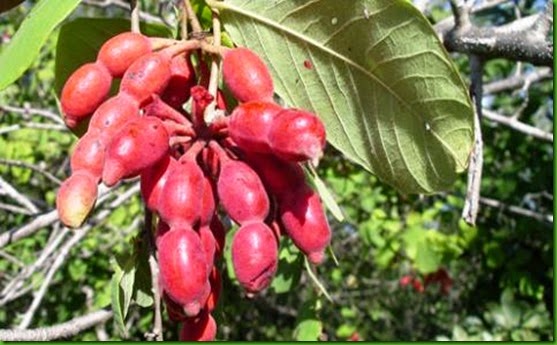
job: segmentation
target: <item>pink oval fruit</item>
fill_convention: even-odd
[[[196,85],[195,70],[191,61],[190,54],[184,54],[173,57],[171,63],[171,77],[166,87],[161,95],[161,99],[174,108],[179,109],[190,97],[190,89]]]
[[[166,155],[169,149],[169,136],[161,120],[154,117],[140,117],[127,123],[120,131],[118,131],[108,145],[106,151],[102,180],[108,186],[112,186],[122,179],[137,176],[143,170],[154,164]]]
[[[179,164],[177,160],[168,154],[162,157],[163,158],[153,165],[145,169],[141,172],[140,179],[141,195],[146,206],[152,211],[158,212],[159,206],[159,201],[165,184],[171,171],[176,168]]]
[[[64,114],[64,120],[68,127],[73,128],[77,127],[80,123],[90,116],[105,99],[109,93],[112,81],[112,78],[108,70],[101,63],[88,63],[83,65],[71,74],[65,83],[61,93],[61,107]]]
[[[306,186],[305,188],[291,191],[283,196],[279,203],[280,218],[287,234],[298,248],[304,253],[313,264],[320,264],[324,259],[324,251],[330,243],[331,237],[331,231],[318,194],[310,188]]]
[[[287,109],[278,113],[274,119],[268,135],[268,142],[274,154],[286,160],[293,161],[317,160],[322,156],[326,141],[326,137],[325,128],[321,120],[314,113],[296,109]]]
[[[200,239],[196,232],[190,228],[186,227],[172,228],[161,237],[158,242],[158,255],[161,285],[168,296],[183,307],[184,313],[188,316],[193,316],[197,315],[203,306],[210,292],[210,285],[208,279],[209,274],[205,258],[205,253]]]
[[[278,261],[278,245],[272,230],[265,224],[261,222],[253,222],[241,226],[239,230],[235,233],[231,247],[233,267],[237,278],[240,284],[249,292],[259,292],[268,286],[271,282],[276,272]]]
[[[230,117],[229,126],[229,135],[240,148],[255,152],[271,152],[267,137],[275,116],[283,109],[275,103],[259,101],[253,101],[241,104],[235,108]]]
[[[78,171],[72,175],[62,183],[57,194],[56,203],[57,209],[61,222],[68,227],[75,228],[81,226],[93,209],[97,198],[97,193],[98,185],[94,178],[89,174],[82,171]]]
[[[142,56],[151,53],[151,44],[149,38],[139,33],[129,32],[123,32],[107,40],[101,47],[97,56],[97,60],[104,64],[114,78],[118,78],[123,76],[125,72],[130,66],[135,61]]]
[[[171,77],[170,56],[162,53],[151,53],[141,57],[130,66],[123,76],[120,86],[120,90],[134,97],[142,106],[147,104],[150,101],[153,94],[159,94],[163,91]]]
[[[240,102],[257,101],[257,100],[272,101],[274,90],[272,78],[267,67],[261,58],[254,52],[246,48],[235,48],[224,51],[222,67],[223,80],[226,85],[234,97]]]
[[[89,131],[98,131],[107,137],[111,137],[119,130],[131,119],[135,119],[139,117],[139,103],[132,97],[124,93],[120,93],[115,96],[108,99],[99,106],[92,116],[89,125]]]
[[[255,171],[247,164],[241,161],[237,161],[230,159],[224,161],[220,160],[222,164],[217,183],[217,192],[222,205],[230,217],[239,224],[242,224],[251,221],[262,221],[267,217],[269,210],[269,200],[265,189],[261,180]]]
[[[101,180],[104,163],[105,151],[106,147],[105,143],[100,136],[92,132],[87,132],[84,136],[80,138],[71,155],[70,162],[72,173],[82,170],[86,171],[95,179],[95,183]]]

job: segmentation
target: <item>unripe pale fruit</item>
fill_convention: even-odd
[[[162,191],[170,173],[174,169],[179,165],[178,161],[167,153],[163,158],[153,165],[145,169],[141,172],[140,183],[142,199],[147,207],[152,211],[158,212],[159,206],[159,199],[160,201]]]
[[[171,66],[170,68],[171,59],[169,55],[162,53],[151,53],[141,57],[132,64],[125,73],[120,84],[120,90],[134,97],[142,106],[146,104],[151,100],[152,94],[159,94],[163,91],[171,77]]]
[[[178,228],[172,228],[161,237],[158,242],[158,257],[160,272],[160,279],[162,287],[169,297],[182,306],[185,314],[188,316],[193,316],[197,315],[205,303],[210,292],[210,285],[208,279],[209,273],[206,262],[204,250],[200,239],[196,232],[188,227],[182,227]]]
[[[303,171],[299,164],[292,162],[283,160],[271,154],[252,153],[252,152],[245,151],[245,160],[258,173],[270,193],[271,193],[280,199],[282,195],[294,189],[300,188],[305,185],[305,176]]]
[[[326,141],[326,137],[325,128],[321,120],[314,113],[296,109],[285,109],[277,114],[275,118],[268,134],[268,142],[274,154],[286,160],[293,161],[317,160],[322,156]]]
[[[241,226],[235,235],[231,246],[233,267],[237,278],[240,284],[249,292],[255,293],[260,291],[269,286],[277,270],[278,258],[278,247],[277,242],[272,230],[265,224],[261,222],[252,222]]]
[[[182,341],[214,341],[216,337],[217,330],[217,326],[215,321],[211,314],[205,311],[203,311],[198,317],[186,319],[183,323],[180,331],[179,340]]]
[[[204,176],[202,170],[194,160],[182,160],[169,174],[167,180],[162,190],[161,197],[159,201],[159,214],[161,218],[172,227],[183,225],[193,226],[199,220],[201,209],[201,203],[203,192],[203,182]]]
[[[151,44],[149,38],[139,33],[129,32],[124,32],[113,37],[106,41],[101,47],[97,56],[97,60],[104,64],[112,76],[116,78],[122,77],[131,64],[142,56],[151,53]]]
[[[266,101],[272,101],[274,90],[272,78],[267,67],[261,58],[252,51],[246,48],[237,48],[226,50],[223,55],[222,71],[224,82],[234,97],[240,102],[245,102],[261,100]]]
[[[127,123],[120,131],[118,131],[108,145],[106,151],[102,180],[108,186],[112,186],[122,179],[138,176],[140,172],[154,164],[166,155],[169,149],[169,136],[161,120],[154,117],[140,117]]]
[[[308,256],[309,261],[315,264],[321,263],[324,259],[324,252],[326,248],[330,243],[331,237],[331,231],[318,194],[307,186],[304,189],[292,190],[279,201],[279,206],[280,218],[287,234],[301,251]]]
[[[261,180],[255,171],[247,164],[241,161],[237,161],[230,159],[221,162],[222,164],[217,183],[217,192],[222,205],[228,214],[236,223],[241,224],[251,221],[262,221],[267,217],[269,210],[269,200],[265,189]]]
[[[61,222],[68,227],[75,228],[81,226],[89,214],[93,210],[97,197],[97,191],[98,187],[97,182],[94,177],[87,173],[82,171],[78,171],[72,175],[62,183],[57,194],[56,203],[57,209]]]
[[[196,85],[195,71],[190,58],[190,54],[183,54],[173,57],[171,63],[171,77],[166,87],[161,95],[161,99],[174,108],[181,108],[184,103],[190,98],[190,89]]]
[[[119,130],[130,120],[135,119],[139,117],[139,103],[132,97],[124,93],[120,93],[104,101],[92,115],[89,125],[89,131],[99,131],[106,137],[111,137]]]
[[[112,78],[108,70],[101,63],[88,63],[83,65],[72,73],[65,83],[61,93],[61,107],[64,114],[64,120],[68,127],[73,128],[77,127],[85,118],[89,117],[106,98],[109,93],[112,81]]]
[[[86,171],[95,179],[95,183],[101,180],[104,163],[105,151],[106,145],[102,138],[94,132],[89,132],[80,138],[71,155],[70,164],[72,173],[82,170]]]
[[[271,152],[268,142],[267,137],[275,116],[284,109],[275,103],[259,101],[253,101],[241,104],[235,108],[231,115],[229,123],[229,135],[240,148],[255,152],[263,152],[267,153]]]

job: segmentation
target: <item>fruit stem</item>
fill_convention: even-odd
[[[180,10],[180,36],[182,40],[186,40],[188,37],[188,17],[186,9],[186,1],[182,1],[182,6]]]
[[[205,123],[210,124],[215,118],[214,113],[217,101],[218,80],[219,74],[219,60],[217,56],[213,56],[212,58],[210,76],[208,90],[211,96],[213,96],[213,100],[206,108],[204,112],[204,119]],[[217,13],[213,11],[212,14],[213,34],[214,34],[213,46],[220,49],[221,41],[221,25],[219,17]]]
[[[131,32],[138,33],[140,33],[140,6],[139,1],[135,0],[130,0],[130,10]]]
[[[168,54],[173,57],[182,53],[186,51],[194,50],[198,49],[202,46],[202,42],[198,40],[194,39],[190,40],[182,41],[175,41],[175,43],[161,50],[161,53]]]
[[[190,21],[190,25],[192,26],[193,33],[194,35],[199,34],[202,32],[202,28],[199,21],[191,4],[190,0],[184,0],[184,6],[188,20]]]

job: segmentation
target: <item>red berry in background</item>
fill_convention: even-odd
[[[158,212],[159,201],[165,184],[171,171],[176,168],[179,164],[177,160],[168,154],[155,164],[143,170],[141,173],[140,183],[142,198],[146,206],[152,211]]]
[[[87,173],[82,171],[78,171],[72,175],[62,183],[57,194],[56,205],[60,220],[65,225],[72,228],[76,228],[82,225],[93,208],[95,204],[97,197],[98,184],[94,177]]]
[[[106,145],[102,138],[97,133],[91,132],[87,132],[84,136],[80,138],[71,155],[70,164],[72,173],[82,170],[86,170],[98,183],[101,180],[104,163]]]
[[[403,287],[407,286],[411,283],[413,279],[412,276],[408,275],[405,275],[401,277],[399,281],[399,285]]]
[[[111,186],[123,179],[133,177],[139,175],[141,171],[149,167],[154,164],[166,155],[169,149],[169,136],[161,120],[154,117],[140,117],[127,123],[120,131],[118,131],[108,145],[106,151],[102,180],[107,186]]]
[[[124,93],[120,93],[104,101],[92,115],[89,125],[89,131],[97,131],[102,133],[106,137],[111,137],[126,123],[130,120],[135,119],[139,117],[139,103],[132,97]]]
[[[153,94],[160,94],[166,87],[171,77],[171,59],[169,55],[162,53],[151,53],[141,57],[130,66],[123,76],[120,86],[120,91],[128,94],[136,99],[142,106],[148,104]]]
[[[244,158],[249,165],[255,169],[265,185],[271,193],[280,199],[282,195],[290,193],[291,190],[295,190],[301,188],[305,188],[305,175],[300,165],[296,163],[283,160],[271,154],[252,153],[247,150]]]
[[[309,261],[314,264],[320,264],[324,259],[324,251],[329,244],[331,239],[331,231],[318,194],[307,186],[299,190],[292,190],[279,201],[279,208],[280,218],[287,234],[301,251],[308,256]]]
[[[412,286],[416,292],[417,291],[419,293],[423,293],[425,290],[425,288],[421,281],[417,278],[414,278],[412,282]]]
[[[199,220],[201,211],[201,202],[203,194],[204,178],[203,172],[196,162],[188,159],[180,161],[176,167],[170,171],[166,182],[162,190],[161,197],[159,201],[159,214],[161,218],[172,227],[184,225],[192,226]]]
[[[237,278],[242,287],[249,292],[256,293],[268,287],[276,273],[278,261],[278,245],[273,231],[265,224],[261,222],[254,222],[242,225],[234,235],[231,247],[233,267]]]
[[[217,192],[222,205],[228,214],[236,223],[241,224],[251,221],[263,221],[268,215],[270,205],[266,191],[257,173],[247,164],[243,162],[230,159],[221,160],[221,168],[217,183]]]
[[[106,98],[109,93],[112,81],[112,78],[108,70],[101,63],[88,63],[83,65],[71,74],[65,83],[61,93],[61,106],[64,116],[64,120],[68,127],[73,128],[77,127],[82,121],[89,117]]]
[[[179,340],[182,341],[211,341],[215,340],[217,331],[217,326],[215,321],[211,314],[205,311],[203,311],[198,317],[186,319],[183,323],[180,331]]]
[[[274,90],[272,78],[267,67],[261,58],[254,52],[246,48],[235,48],[227,50],[223,53],[222,64],[222,70],[223,80],[233,96],[240,102],[245,102],[261,100],[266,101],[272,101]]]
[[[98,61],[105,65],[113,77],[118,78],[122,77],[132,63],[142,56],[151,53],[151,44],[149,38],[139,33],[129,32],[124,32],[113,37],[106,41],[101,47],[97,56],[97,61]]]
[[[167,293],[169,297],[182,306],[186,315],[191,316],[197,315],[205,303],[210,292],[210,287],[208,279],[209,273],[206,261],[205,253],[200,239],[196,232],[190,228],[186,227],[172,228],[161,237],[158,241],[158,256],[160,272],[160,279],[163,290]]]
[[[166,87],[161,95],[161,99],[172,107],[175,108],[181,108],[184,103],[190,98],[190,89],[197,84],[196,83],[195,70],[191,61],[190,54],[182,54],[172,58],[171,63],[171,77]]]
[[[275,103],[260,101],[253,101],[241,104],[235,108],[230,117],[229,124],[229,135],[240,148],[251,151],[267,153],[271,152],[267,137],[276,115],[284,109]]]
[[[297,109],[285,109],[276,115],[274,119],[268,135],[268,142],[274,154],[286,160],[293,161],[299,161],[314,160],[318,159],[322,156],[326,141],[326,137],[325,128],[321,120],[313,113]]]

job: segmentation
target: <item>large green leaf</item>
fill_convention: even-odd
[[[62,88],[69,75],[81,65],[85,63],[94,61],[102,44],[111,37],[119,33],[130,30],[130,21],[126,19],[96,18],[78,18],[65,24],[61,27],[56,50],[55,69],[55,87],[57,94],[60,94]],[[142,33],[148,36],[171,37],[171,31],[163,25],[141,23],[140,28]]]
[[[209,2],[219,8],[225,28],[237,44],[253,49],[267,62],[274,78],[276,92],[290,105],[314,110],[325,122],[329,142],[349,158],[405,193],[425,193],[448,189],[466,166],[473,139],[473,112],[466,88],[457,71],[429,23],[409,2],[400,0],[364,0],[356,1],[316,0],[312,1],[292,0],[261,1],[253,0],[225,0],[225,2]]]
[[[38,55],[42,46],[54,28],[71,13],[81,0],[66,0],[62,1],[40,0],[33,8],[27,16],[10,42],[4,49],[0,51],[0,64],[2,71],[0,74],[0,90],[4,89],[19,78],[29,67]]]

